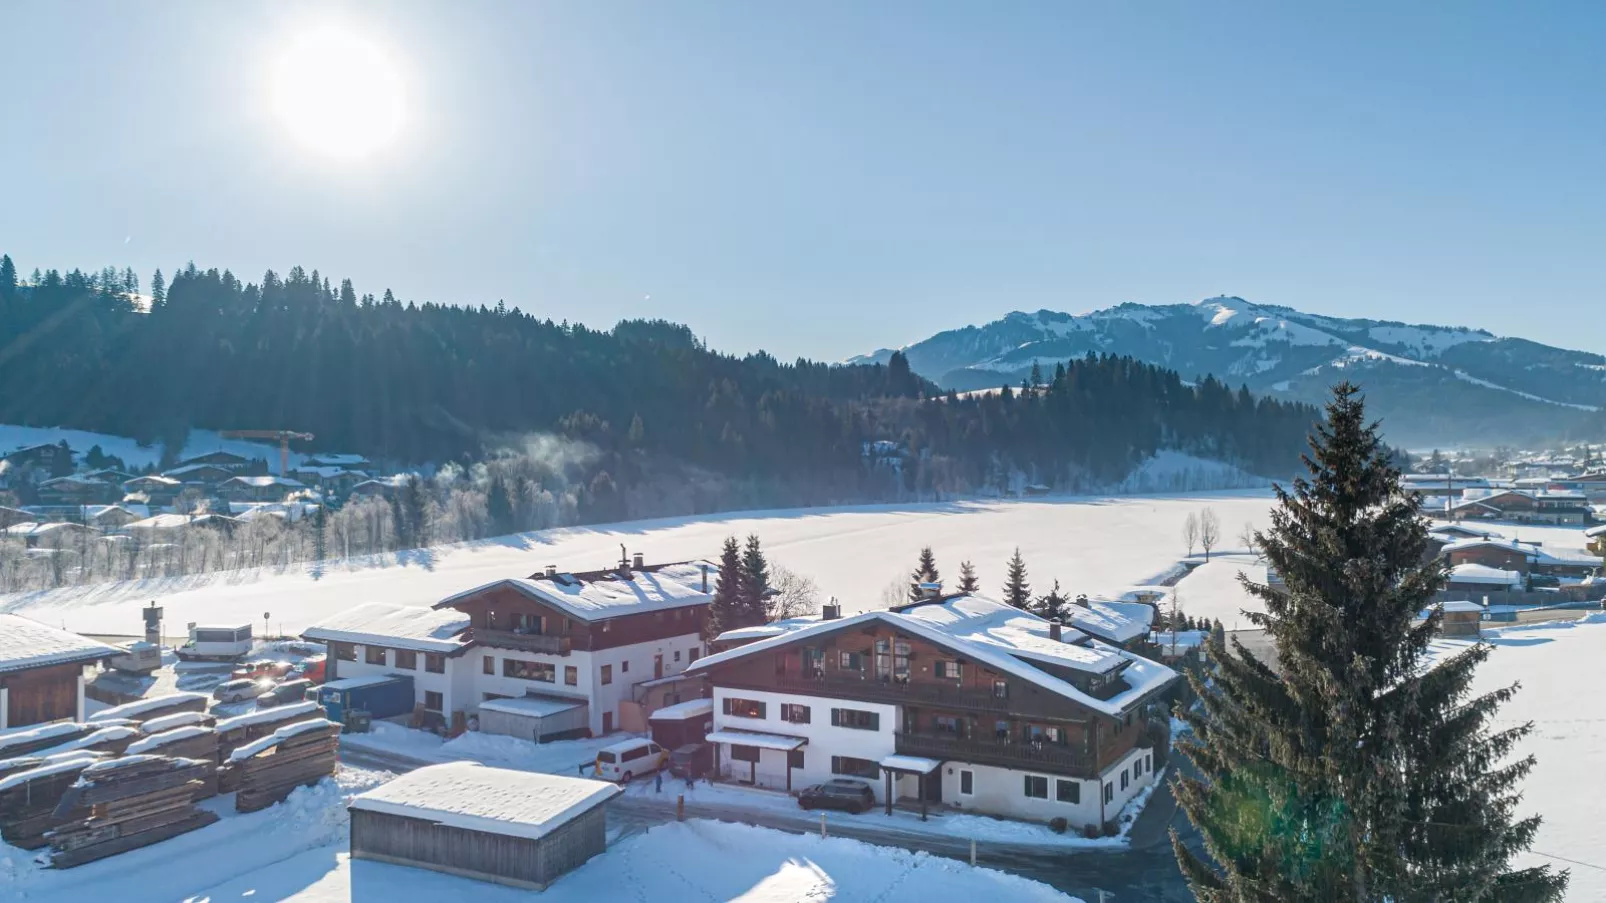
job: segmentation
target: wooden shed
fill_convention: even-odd
[[[0,731],[66,719],[82,720],[84,713],[84,666],[122,654],[118,648],[17,615],[0,614]]]
[[[651,734],[653,741],[667,749],[673,750],[689,744],[703,743],[712,728],[713,701],[709,699],[695,699],[661,708],[650,716]]]
[[[523,697],[508,697],[485,700],[478,706],[478,729],[483,733],[513,736],[539,743],[582,737],[589,732],[589,705],[586,699],[530,694]]]
[[[468,761],[422,767],[354,798],[350,806],[350,848],[352,857],[423,868],[516,887],[539,890],[606,849],[605,803],[622,790],[612,783],[574,777],[492,768]]]
[[[1485,609],[1481,605],[1468,601],[1450,601],[1437,604],[1443,611],[1440,631],[1442,636],[1453,637],[1481,637],[1481,620]]]

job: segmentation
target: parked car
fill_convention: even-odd
[[[615,744],[599,751],[596,757],[594,773],[597,778],[627,783],[636,776],[656,771],[664,767],[668,759],[668,752],[657,744],[645,739],[632,739]]]
[[[290,672],[293,678],[309,680],[316,684],[322,684],[326,678],[326,670],[327,656],[319,655],[304,660],[296,664]]]
[[[874,807],[875,799],[873,791],[867,783],[849,779],[833,779],[820,784],[812,785],[802,790],[798,796],[798,805],[805,810],[821,808],[844,810],[856,814],[864,812]]]
[[[261,678],[240,678],[226,681],[214,688],[213,699],[221,703],[231,703],[252,700],[273,688],[273,681]]]
[[[265,678],[277,680],[283,678],[292,671],[294,667],[293,663],[286,661],[269,661],[264,661],[247,663],[235,669],[231,675],[234,679],[254,679]]]
[[[706,743],[692,743],[677,748],[671,752],[668,763],[668,769],[671,775],[689,780],[695,780],[711,772],[712,747]]]
[[[1546,574],[1530,574],[1528,580],[1531,587],[1536,589],[1547,588],[1559,588],[1561,584],[1560,579],[1554,575]]]
[[[292,702],[304,700],[306,690],[315,686],[311,681],[303,679],[286,681],[256,697],[258,708],[270,708]]]

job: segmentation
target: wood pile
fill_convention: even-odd
[[[88,808],[88,815],[68,821],[46,835],[51,851],[50,862],[54,868],[70,868],[164,840],[215,822],[219,817],[213,812],[195,808],[193,798],[212,768],[212,762],[159,755],[136,755],[93,764],[82,770],[77,781],[61,799],[54,814],[59,818]]]
[[[314,701],[304,701],[298,703],[256,711],[218,721],[215,726],[219,737],[219,750],[220,762],[225,761],[237,748],[271,735],[281,727],[311,720],[324,720],[324,710]]]
[[[9,732],[0,736],[0,760],[27,755],[79,739],[106,725],[84,723],[58,722],[28,729]]]
[[[182,726],[197,725],[209,727],[216,725],[217,717],[207,712],[184,711],[147,720],[139,724],[141,731],[148,735],[165,732]]]
[[[119,721],[125,719],[136,724],[183,712],[206,713],[211,701],[208,695],[195,692],[180,692],[167,695],[148,698],[100,710],[86,720],[93,724],[99,724],[108,721]]]
[[[337,767],[340,724],[321,719],[282,726],[271,735],[238,748],[231,753],[226,769],[228,777],[223,784],[236,788],[236,810],[251,813],[286,799],[297,787],[315,784],[324,777],[334,774]]]
[[[89,815],[87,809],[73,809],[58,817],[56,813],[59,802],[85,769],[103,759],[100,753],[77,752],[61,757],[24,757],[0,761],[0,840],[18,848],[31,850],[46,846],[45,833],[64,823]]]
[[[214,728],[197,724],[191,724],[178,727],[168,731],[152,734],[129,745],[126,752],[130,755],[141,755],[150,754],[199,760],[207,763],[209,767],[194,798],[198,801],[217,795],[219,791],[218,764],[218,734]]]
[[[95,730],[76,739],[40,750],[35,754],[48,756],[65,754],[76,751],[88,751],[105,753],[113,755],[121,755],[131,743],[140,738],[141,734],[137,727],[120,724],[105,725],[91,725]]]

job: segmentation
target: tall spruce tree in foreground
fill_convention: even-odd
[[[747,538],[741,561],[740,593],[744,615],[744,626],[763,624],[767,619],[766,596],[770,589],[770,576],[768,563],[762,551],[759,536],[751,533]]]
[[[961,562],[959,580],[957,588],[959,592],[968,594],[978,592],[980,585],[973,565],[969,560]]]
[[[1003,589],[1003,601],[1012,606],[1021,609],[1028,609],[1031,605],[1030,587],[1026,579],[1026,567],[1018,546],[1007,564],[1006,583]]]
[[[1213,867],[1172,839],[1182,869],[1199,901],[1540,901],[1561,899],[1568,873],[1507,867],[1512,854],[1529,847],[1540,819],[1514,817],[1519,785],[1534,759],[1509,757],[1531,724],[1495,730],[1490,721],[1516,687],[1474,697],[1471,677],[1491,648],[1478,643],[1430,668],[1423,655],[1441,619],[1437,613],[1415,628],[1411,622],[1445,581],[1442,564],[1425,560],[1426,529],[1416,496],[1406,494],[1354,385],[1337,385],[1305,460],[1310,477],[1295,479],[1291,492],[1278,488],[1271,529],[1255,537],[1266,559],[1283,577],[1286,593],[1239,578],[1267,611],[1244,614],[1275,640],[1281,672],[1273,673],[1234,640],[1231,651],[1214,631],[1208,643],[1215,668],[1211,681],[1188,674],[1203,711],[1182,713],[1195,732],[1177,745],[1198,767],[1200,775],[1177,780],[1177,800],[1203,836]]]
[[[735,536],[729,536],[723,544],[717,581],[711,601],[707,628],[709,639],[720,633],[746,624],[746,613],[741,588],[743,571],[741,549]]]
[[[940,581],[940,575],[936,565],[933,550],[928,546],[921,549],[917,566],[912,572],[909,593],[909,601],[917,601],[922,598],[921,583],[935,583]]]

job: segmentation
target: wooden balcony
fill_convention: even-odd
[[[1040,769],[1056,773],[1090,777],[1093,773],[1091,758],[1081,749],[1047,743],[1008,742],[985,738],[960,738],[952,735],[899,733],[895,733],[895,750],[898,754],[945,760],[949,759],[1007,768]]]
[[[571,653],[571,638],[562,636],[517,633],[513,631],[473,627],[467,633],[466,638],[471,641],[476,641],[483,645],[526,652],[566,656]]]

